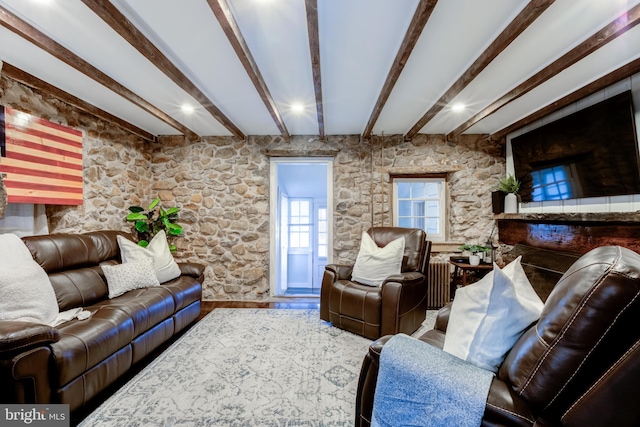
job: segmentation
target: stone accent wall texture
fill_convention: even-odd
[[[124,220],[126,207],[132,204],[138,204],[149,199],[151,192],[150,188],[152,177],[149,166],[151,155],[146,147],[149,143],[112,124],[99,119],[46,94],[26,86],[4,76],[0,80],[0,104],[57,123],[83,131],[84,204],[80,206],[62,206],[48,205],[47,210],[50,232],[76,232],[112,229],[130,231],[130,225]]]
[[[307,157],[321,155],[334,157],[334,263],[350,264],[355,261],[362,231],[372,226],[391,226],[391,175],[399,174],[447,173],[449,201],[449,242],[485,242],[492,232],[491,192],[505,172],[503,142],[489,141],[479,135],[464,135],[455,141],[446,141],[442,135],[420,135],[411,141],[404,141],[402,136],[373,137],[371,141],[361,141],[358,136],[328,136],[323,142],[312,136],[296,136],[287,141],[278,136],[250,136],[245,142],[229,137],[205,137],[193,142],[182,137],[164,136],[155,144],[147,143],[115,126],[106,123],[52,98],[6,78],[0,81],[0,103],[54,121],[79,129],[84,132],[85,204],[79,207],[48,206],[50,232],[78,232],[109,228],[131,231],[131,226],[123,220],[131,203],[144,206],[158,195],[164,207],[179,206],[184,233],[173,241],[179,247],[175,257],[179,260],[200,262],[207,265],[203,299],[263,300],[269,297],[270,224],[269,199],[269,170],[271,157]]]

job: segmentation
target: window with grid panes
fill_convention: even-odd
[[[444,241],[446,235],[445,198],[446,180],[442,178],[393,178],[393,218],[394,226],[423,229],[427,232],[429,240],[436,241]]]

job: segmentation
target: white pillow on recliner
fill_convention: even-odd
[[[539,318],[542,310],[543,304],[528,280],[520,263],[521,256],[502,269],[495,265],[493,271],[477,282],[457,290],[452,305],[443,350],[482,368],[496,372],[507,354],[528,326]]]
[[[380,286],[386,278],[392,275],[401,273],[402,263],[404,254],[405,244],[404,236],[397,238],[382,248],[379,248],[367,232],[363,232],[360,249],[352,272],[352,281],[371,286]]]

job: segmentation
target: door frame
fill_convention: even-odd
[[[302,157],[272,157],[270,160],[270,193],[269,197],[270,205],[270,247],[269,268],[270,296],[277,296],[277,286],[278,272],[280,267],[278,262],[279,254],[279,206],[278,169],[278,164],[297,164],[320,163],[325,164],[327,168],[327,180],[326,184],[327,188],[328,244],[328,251],[327,264],[333,263],[333,239],[334,217],[333,194],[333,158],[317,157],[308,158]]]

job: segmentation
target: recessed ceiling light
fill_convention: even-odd
[[[455,112],[461,112],[465,110],[466,108],[466,106],[464,104],[460,103],[455,103],[451,108],[452,111]]]
[[[188,104],[184,104],[181,106],[181,110],[185,113],[189,114],[194,112],[194,107]]]
[[[305,109],[304,105],[301,103],[293,103],[295,104],[291,104],[291,111],[295,113],[300,113],[304,111]]]

